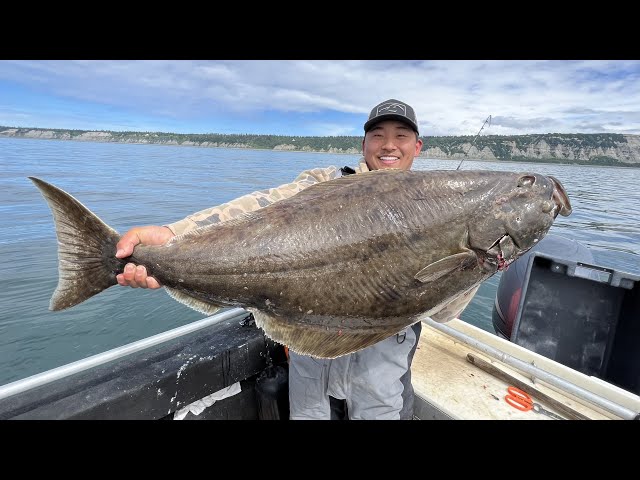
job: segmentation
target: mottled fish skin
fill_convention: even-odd
[[[204,227],[176,237],[164,246],[137,246],[131,258],[115,259],[115,246],[120,236],[73,197],[44,181],[30,177],[43,193],[53,211],[59,241],[60,279],[50,307],[55,310],[68,308],[117,283],[115,277],[129,261],[144,265],[175,299],[207,314],[222,306],[239,306],[254,312],[258,324],[270,337],[297,352],[331,359],[363,348],[398,332],[426,315],[446,322],[470,301],[479,284],[523,254],[545,236],[558,214],[567,215],[571,212],[568,196],[557,179],[531,173],[472,171],[420,171],[378,170],[315,184],[294,196],[228,221]]]

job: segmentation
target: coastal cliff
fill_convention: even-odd
[[[511,136],[486,135],[475,138],[468,136],[425,137],[421,157],[441,159],[475,159],[495,161],[518,161],[628,166],[640,167],[640,135],[606,134],[549,134]],[[80,141],[191,146],[214,148],[241,148],[352,154],[360,154],[362,137],[349,136],[315,137],[233,134],[182,134],[155,132],[118,132],[5,127],[0,126],[0,137],[47,139]]]

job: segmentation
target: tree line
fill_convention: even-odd
[[[16,131],[12,136],[23,136],[33,130],[51,132],[53,138],[73,139],[93,132],[108,133],[111,137],[102,139],[104,141],[136,143],[158,143],[187,144],[209,146],[238,146],[255,149],[273,149],[278,148],[324,152],[359,152],[361,148],[362,136],[306,136],[208,133],[204,134],[186,134],[163,132],[120,131],[26,128],[4,127],[0,125],[0,131],[11,129]],[[560,146],[575,152],[582,150],[616,148],[628,142],[624,134],[576,134],[549,133],[547,134],[513,135],[455,136],[427,136],[421,137],[424,143],[424,149],[437,147],[447,156],[466,155],[472,142],[477,150],[489,149],[498,160],[522,161],[544,161],[557,162],[562,160],[551,156],[544,158],[544,147],[548,149]],[[587,160],[566,160],[576,163],[607,165],[639,165],[621,162],[616,158],[601,155],[591,157]],[[522,151],[530,149],[537,154],[535,158],[514,155],[514,148]]]

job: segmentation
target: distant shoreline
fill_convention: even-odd
[[[67,142],[90,143],[115,144],[141,145],[150,146],[173,147],[186,147],[208,149],[222,148],[227,149],[258,151],[276,151],[286,153],[304,153],[325,154],[358,155],[357,153],[343,152],[312,151],[310,150],[276,150],[268,148],[250,147],[237,147],[227,146],[221,147],[202,145],[198,145],[172,144],[159,142],[155,143],[149,142],[132,142],[118,141],[96,140],[81,140],[54,138],[29,137],[23,136],[8,136],[0,134],[0,139],[34,140],[57,141]]]
[[[548,140],[541,140],[542,135],[507,137],[487,136],[473,143],[466,137],[426,137],[422,151],[416,158],[433,160],[526,163],[587,166],[640,167],[640,136],[576,134],[576,139],[567,134],[566,139],[549,134]],[[74,130],[26,129],[0,126],[0,138],[43,140],[57,140],[96,143],[109,143],[206,148],[224,148],[238,150],[271,151],[318,154],[361,156],[360,142],[362,137],[302,137],[263,135],[236,135],[209,134],[197,135],[162,133],[88,131]]]
[[[211,148],[254,151],[262,151],[298,154],[334,155],[355,156],[362,157],[362,153],[333,152],[319,151],[281,150],[275,150],[266,148],[244,147],[216,147],[196,145],[167,144],[159,143],[145,143],[84,140],[79,141],[75,140],[51,139],[26,137],[12,137],[0,136],[0,139],[5,138],[23,140],[36,140],[67,141],[85,143],[120,144],[185,148],[187,147],[204,149]],[[538,161],[531,159],[526,161],[471,158],[465,158],[463,162],[474,162],[503,164],[519,164],[528,163],[565,166],[595,167],[606,168],[640,168],[640,165],[593,165],[581,163],[570,163],[555,161]],[[416,159],[432,161],[453,162],[463,160],[459,158],[441,158],[425,156],[421,154],[414,158]]]

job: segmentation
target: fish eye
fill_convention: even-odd
[[[520,187],[530,186],[534,185],[536,180],[535,176],[531,175],[524,175],[518,179],[518,183],[517,186]]]

